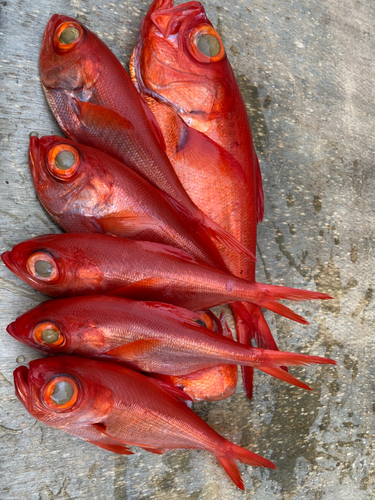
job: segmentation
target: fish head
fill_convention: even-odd
[[[157,100],[169,104],[188,124],[190,119],[208,120],[219,116],[226,109],[230,109],[232,101],[232,73],[221,38],[208,19],[203,7],[199,2],[193,1],[174,7],[173,0],[154,0],[142,23],[138,42],[134,51],[134,69],[137,82],[141,91]]]
[[[59,356],[30,361],[29,368],[25,366],[18,367],[14,372],[15,391],[18,398],[30,414],[39,420],[53,427],[62,428],[71,425],[87,425],[103,421],[110,413],[114,404],[114,397],[111,390],[106,387],[95,373],[95,367],[91,360],[83,360],[77,357]]]
[[[30,347],[38,349],[47,354],[53,354],[70,353],[75,348],[71,341],[76,325],[70,318],[64,316],[64,312],[56,311],[55,302],[61,301],[47,301],[26,312],[6,327],[7,332],[17,340]]]
[[[82,312],[82,303],[84,312],[85,304],[100,303],[104,296],[97,295],[93,297],[67,298],[46,301],[24,313],[6,327],[7,332],[17,340],[28,346],[39,350],[47,354],[78,354],[83,346],[85,354],[97,355],[106,346],[106,334],[100,327],[95,319]]]
[[[64,15],[54,14],[48,23],[43,38],[39,62],[40,72],[44,89],[52,91],[57,89],[60,91],[89,92],[95,81],[98,65],[100,64],[96,57],[96,50],[97,38],[81,23],[77,20]]]
[[[102,276],[99,268],[87,255],[84,248],[75,246],[76,235],[64,234],[51,234],[30,239],[15,245],[11,251],[4,252],[1,257],[5,265],[22,280],[40,292],[55,297],[83,294],[82,287],[86,294],[95,293],[95,287],[100,283]]]
[[[70,205],[75,204],[77,199],[76,194],[85,183],[86,179],[85,161],[84,154],[78,145],[62,137],[56,136],[45,136],[40,139],[36,136],[30,136],[29,151],[29,166],[34,185],[39,198],[47,211],[53,215],[62,213],[69,210]]]
[[[66,223],[73,223],[72,215],[84,216],[88,217],[96,213],[103,202],[103,197],[107,197],[111,183],[108,177],[104,174],[102,166],[91,148],[85,147],[62,137],[56,136],[46,136],[39,138],[31,135],[29,147],[29,167],[36,191],[41,202],[48,212],[69,232],[78,230],[73,227],[66,227]]]

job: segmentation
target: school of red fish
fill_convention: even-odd
[[[122,454],[133,454],[127,446],[138,446],[157,455],[178,448],[202,449],[213,453],[235,484],[245,489],[235,460],[249,465],[276,468],[272,462],[221,437],[191,410],[191,401],[220,400],[235,394],[237,380],[237,364],[241,366],[246,395],[252,397],[254,368],[303,389],[311,389],[288,372],[287,366],[337,363],[327,358],[279,351],[264,317],[262,307],[305,325],[309,322],[278,301],[287,300],[331,299],[323,293],[255,282],[256,233],[263,216],[263,193],[260,169],[252,139],[246,109],[221,40],[199,2],[193,1],[174,7],[173,0],[154,0],[141,24],[139,37],[130,61],[130,76],[107,46],[79,21],[62,15],[53,15],[45,30],[40,57],[40,75],[49,107],[67,138],[56,136],[30,136],[29,165],[34,185],[41,204],[66,233],[41,236],[21,243],[0,256],[7,267],[30,286],[56,299],[45,302],[20,316],[6,328],[11,336],[49,356],[14,370],[15,394],[35,419],[110,451]],[[216,317],[208,308],[228,302],[233,312],[238,337],[235,341],[223,315]]]

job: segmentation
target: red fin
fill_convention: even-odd
[[[296,386],[310,391],[312,390],[309,386],[300,381],[289,373],[277,367],[261,366],[262,367],[257,367],[260,371],[264,372],[274,377]]]
[[[164,454],[166,450],[162,449],[155,448],[151,447],[140,446],[140,448],[144,449],[145,451],[159,455],[160,455]]]
[[[215,455],[231,479],[240,489],[244,489],[244,485],[237,466],[234,460],[238,460],[248,465],[266,467],[276,469],[276,466],[270,461],[246,449],[229,442],[226,443],[231,447],[224,455]]]
[[[275,301],[261,301],[260,304],[261,306],[278,314],[282,316],[292,320],[298,323],[308,325],[310,324],[306,319],[292,311],[291,309]]]
[[[108,234],[123,237],[130,237],[136,235],[142,231],[149,229],[154,229],[160,225],[160,223],[152,217],[132,215],[121,217],[117,216],[104,218],[97,218],[95,219],[101,228],[104,234]]]
[[[240,474],[240,472],[234,460],[229,458],[224,457],[220,457],[218,456],[217,458],[224,469],[227,473],[228,475],[237,487],[242,490],[245,490],[244,484]]]
[[[117,441],[117,439],[110,436],[106,434],[104,424],[99,423],[91,425],[79,427],[69,426],[66,427],[66,431],[75,436],[97,446],[112,452],[119,454],[130,455],[134,453],[126,446]]]
[[[181,389],[175,386],[173,386],[161,380],[156,379],[149,377],[148,380],[155,385],[156,385],[160,388],[164,389],[166,391],[171,395],[179,399],[185,400],[192,401],[192,398],[186,393]]]
[[[153,252],[157,251],[158,255],[162,253],[169,256],[173,256],[186,261],[193,263],[199,263],[199,261],[195,259],[188,253],[181,249],[177,248],[171,246],[158,243],[144,241],[140,241],[136,243],[142,247],[146,250]]]
[[[148,352],[161,347],[162,346],[162,342],[156,339],[142,339],[137,341],[126,344],[110,350],[102,354],[104,355],[114,357],[122,360],[127,362],[131,362],[133,360],[137,360],[143,353]]]
[[[253,395],[254,383],[253,378],[254,380],[254,370],[252,367],[248,366],[241,366],[241,370],[244,388],[246,395],[249,399],[252,399]]]
[[[262,178],[258,159],[255,153],[256,164],[256,168],[255,166],[256,171],[257,193],[257,221],[258,223],[262,222],[264,214],[264,196],[262,184]]]
[[[316,292],[315,291],[303,290],[290,287],[271,285],[261,283],[257,283],[257,287],[264,295],[265,299],[277,300],[284,299],[295,301],[318,300],[323,300],[332,299],[334,298],[324,293]]]
[[[140,101],[147,117],[152,125],[154,129],[154,131],[159,143],[163,150],[166,150],[166,146],[165,142],[164,137],[161,130],[156,118],[149,107],[144,99],[140,93]],[[132,56],[133,58],[133,53]]]
[[[145,301],[144,304],[151,310],[150,315],[153,309],[162,310],[165,314],[174,319],[180,322],[184,322],[193,326],[201,325],[197,323],[200,319],[199,314],[181,307],[176,306],[169,304],[157,302]]]
[[[282,365],[291,366],[307,366],[311,364],[324,364],[337,365],[336,361],[328,358],[317,356],[307,355],[303,354],[280,351],[262,350],[262,365],[273,366],[278,366]]]

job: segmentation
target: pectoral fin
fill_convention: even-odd
[[[144,354],[149,352],[162,346],[162,342],[156,339],[142,339],[137,341],[126,344],[110,350],[102,354],[109,356],[120,359],[126,362],[136,361]]]
[[[97,218],[96,220],[104,234],[113,235],[123,237],[132,237],[145,230],[150,229],[152,230],[157,228],[160,223],[153,218],[146,215],[141,216],[133,215],[121,216],[102,218]]]

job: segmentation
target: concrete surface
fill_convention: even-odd
[[[239,0],[235,2],[205,1],[209,17],[222,36],[248,107],[264,179],[266,219],[259,230],[259,280],[331,292],[336,300],[325,304],[316,303],[296,304],[293,309],[307,316],[312,324],[306,327],[266,314],[281,349],[331,356],[339,362],[339,367],[312,367],[292,370],[315,389],[310,394],[259,373],[253,402],[247,401],[240,386],[236,395],[225,402],[195,405],[195,410],[222,435],[273,460],[279,466],[277,471],[262,470],[240,465],[247,490],[245,494],[235,488],[212,455],[196,451],[177,451],[161,457],[138,450],[130,457],[117,456],[42,425],[29,416],[14,394],[12,371],[39,355],[18,343],[5,332],[5,326],[17,316],[44,299],[0,265],[1,332],[0,337],[0,499],[48,500],[53,499],[170,499],[337,500],[374,498],[374,453],[375,411],[373,274],[374,222],[374,53],[375,2],[359,0]],[[77,17],[103,38],[125,65],[128,61],[141,19],[148,6],[148,1],[91,1],[13,0],[0,2],[1,139],[0,160],[0,180],[1,252],[34,235],[59,231],[40,206],[33,189],[27,165],[28,134],[33,130],[45,135],[59,131],[45,103],[38,74],[38,54],[45,25],[54,11]]]

